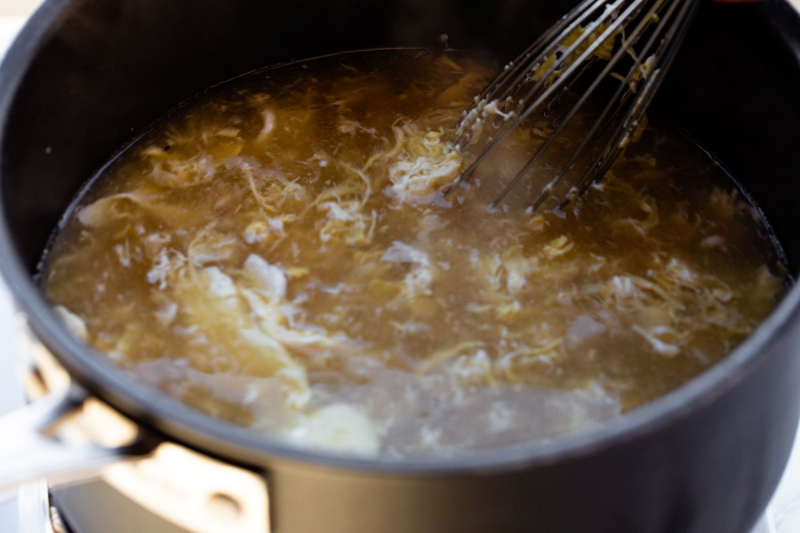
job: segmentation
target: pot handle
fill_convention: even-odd
[[[60,392],[51,392],[0,419],[0,497],[34,480],[44,478],[51,484],[69,483],[101,475],[104,480],[136,503],[183,529],[197,533],[270,533],[269,501],[265,478],[259,473],[223,462],[162,439],[148,432],[74,384]]]
[[[113,421],[109,429],[116,433],[115,438],[123,437],[128,442],[107,446],[98,444],[77,424],[66,424],[87,407],[88,395],[75,385],[61,391],[51,392],[27,405],[0,418],[0,494],[15,490],[25,483],[46,477],[53,483],[76,481],[95,476],[104,465],[142,456],[151,452],[157,444],[153,438],[136,431],[123,436],[118,425],[115,429]]]

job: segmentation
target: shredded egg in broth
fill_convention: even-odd
[[[491,62],[470,54],[402,50],[344,54],[257,72],[218,87],[171,114],[108,166],[79,200],[46,257],[41,282],[59,317],[76,336],[140,379],[207,413],[297,445],[330,452],[395,457],[454,454],[496,446],[518,445],[593,426],[669,392],[719,360],[749,334],[770,311],[785,290],[785,273],[759,215],[722,171],[671,130],[650,128],[591,192],[564,211],[525,212],[526,187],[498,209],[487,212],[487,204],[553,128],[552,118],[539,117],[517,130],[473,180],[444,197],[442,190],[466,166],[465,156],[448,145],[461,112],[495,73]]]

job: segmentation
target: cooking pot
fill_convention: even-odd
[[[394,460],[338,456],[304,450],[206,416],[141,383],[73,338],[52,312],[35,281],[37,264],[52,232],[80,187],[118,150],[173,106],[214,84],[261,66],[353,49],[441,46],[443,33],[450,46],[484,51],[510,58],[568,9],[571,2],[420,0],[169,0],[46,0],[13,45],[0,71],[0,269],[20,310],[20,338],[30,362],[27,380],[30,397],[42,397],[2,422],[0,481],[9,487],[47,471],[58,481],[70,471],[101,472],[109,484],[189,531],[273,531],[277,533],[490,532],[621,533],[746,533],[768,503],[784,468],[800,418],[800,287],[794,287],[764,323],[727,358],[680,388],[635,411],[593,429],[519,447],[450,457]],[[800,16],[782,0],[755,4],[700,4],[696,19],[652,110],[686,132],[738,179],[770,221],[795,276],[800,257]]]

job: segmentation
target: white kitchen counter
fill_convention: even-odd
[[[798,439],[784,477],[766,515],[753,533],[800,533],[800,439]],[[17,379],[16,364],[12,326],[12,305],[5,287],[0,281],[0,368],[0,415],[22,404],[22,393]],[[26,19],[26,15],[36,4],[38,0],[0,0],[0,59]],[[0,531],[7,533],[30,533],[17,521],[17,502],[12,499],[0,503]],[[800,10],[800,0],[791,0],[797,6]]]
[[[17,377],[12,316],[13,310],[11,301],[5,286],[0,281],[0,415],[23,404],[22,390]],[[37,533],[20,526],[18,518],[18,503],[15,497],[4,501],[0,501],[0,531],[11,533]],[[28,17],[23,16],[0,17],[0,59],[23,24]],[[0,5],[0,15],[4,13]]]
[[[21,388],[16,378],[14,350],[14,339],[12,335],[12,306],[5,285],[0,280],[0,346],[2,350],[0,354],[0,413],[22,403],[22,397]],[[27,17],[0,17],[0,59],[25,21]]]

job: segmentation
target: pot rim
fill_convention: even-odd
[[[262,466],[274,462],[304,463],[330,469],[403,476],[447,476],[517,470],[558,462],[600,451],[656,432],[717,399],[742,381],[770,356],[792,327],[800,327],[800,283],[792,287],[779,304],[754,332],[722,360],[680,387],[619,418],[601,423],[595,427],[528,444],[460,454],[452,457],[425,457],[396,459],[340,455],[306,450],[211,417],[188,407],[173,397],[135,379],[98,353],[86,347],[68,332],[32,280],[15,248],[4,207],[3,192],[0,188],[0,271],[17,305],[26,314],[30,328],[77,382],[104,401],[141,424],[190,447],[233,462]],[[74,0],[46,0],[24,27],[10,48],[0,68],[0,124],[4,124],[21,81],[43,43],[68,16]],[[771,0],[768,4],[774,21],[800,61],[800,15],[781,0]],[[4,145],[5,129],[0,126],[0,150]]]

